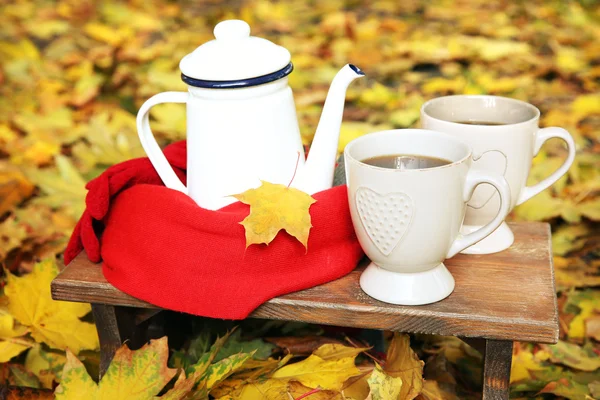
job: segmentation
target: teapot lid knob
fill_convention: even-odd
[[[219,40],[235,40],[247,38],[250,36],[250,26],[245,21],[239,20],[227,20],[221,22],[216,25],[213,32],[216,39]]]

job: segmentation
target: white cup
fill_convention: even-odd
[[[372,297],[391,304],[414,305],[426,304],[442,300],[454,290],[454,279],[442,262],[448,258],[488,236],[502,223],[509,209],[510,190],[502,175],[473,170],[471,151],[466,144],[444,133],[418,129],[384,131],[368,134],[354,140],[347,145],[344,152],[346,176],[351,217],[359,241],[363,249],[372,262],[361,275],[360,282],[361,288]],[[476,187],[482,183],[490,183],[500,194],[501,206],[492,222],[465,236],[459,233],[465,213],[467,203]],[[445,159],[451,163],[438,167],[419,169],[399,169],[383,168],[365,164],[364,160],[374,157],[394,154],[415,155]]]
[[[511,188],[510,210],[549,187],[568,171],[574,160],[575,154],[575,144],[570,134],[562,128],[553,127],[540,129],[538,125],[540,112],[535,106],[518,100],[496,96],[478,95],[456,95],[433,99],[425,103],[421,109],[421,124],[423,128],[447,133],[464,142],[473,149],[474,167],[489,172],[503,175]],[[532,186],[526,185],[533,157],[538,153],[542,145],[551,138],[559,138],[565,141],[568,147],[568,157],[561,167],[544,180]],[[499,197],[491,187],[485,185],[477,188],[468,206],[462,232],[467,233],[477,229],[492,219],[499,207]],[[494,233],[484,240],[465,250],[464,254],[489,254],[507,249],[514,242],[514,234],[504,222]],[[454,121],[481,121],[499,123],[503,125],[475,125],[459,123]]]

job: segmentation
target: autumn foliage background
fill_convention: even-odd
[[[357,136],[380,129],[418,126],[419,108],[426,99],[446,94],[497,94],[531,102],[542,110],[541,126],[564,126],[575,138],[578,153],[571,171],[552,187],[516,209],[511,219],[551,221],[562,339],[556,347],[516,343],[511,381],[513,397],[548,397],[558,394],[570,399],[600,398],[600,235],[598,229],[600,213],[600,8],[595,0],[565,1],[301,1],[271,2],[263,0],[230,1],[88,1],[0,0],[0,262],[4,267],[5,290],[0,298],[0,379],[12,385],[52,388],[59,382],[67,346],[79,354],[90,371],[97,367],[97,342],[85,307],[52,302],[49,298],[49,282],[57,271],[53,260],[60,257],[69,235],[84,207],[85,183],[113,164],[144,155],[135,128],[135,113],[144,100],[157,92],[186,89],[179,76],[179,59],[212,37],[212,27],[223,18],[242,18],[251,24],[253,34],[267,38],[290,49],[295,69],[290,76],[304,141],[310,143],[330,81],[341,66],[351,61],[368,74],[349,88],[339,149]],[[480,359],[473,350],[451,338],[413,337],[413,348],[425,362],[425,377],[436,384],[421,398],[469,398],[475,394]],[[185,138],[185,107],[173,104],[153,108],[153,130],[163,144]],[[530,178],[532,183],[550,174],[566,157],[561,141],[551,141],[535,159]],[[282,335],[324,334],[322,328],[284,324],[270,327]],[[264,349],[265,343],[259,339],[255,347]],[[254,330],[257,337],[266,331]]]

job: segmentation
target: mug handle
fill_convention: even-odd
[[[491,184],[498,192],[500,196],[500,207],[498,212],[494,219],[489,223],[473,232],[466,235],[459,234],[452,244],[446,258],[450,258],[466,248],[471,246],[493,233],[502,224],[510,209],[510,202],[511,196],[508,184],[504,177],[496,174],[491,174],[476,170],[470,170],[467,176],[463,199],[466,204],[469,201],[473,194],[476,187],[483,183]]]
[[[568,156],[564,163],[553,173],[548,177],[533,186],[527,186],[523,188],[517,200],[516,205],[521,204],[539,193],[552,185],[566,173],[574,161],[575,157],[575,144],[573,139],[569,132],[562,128],[556,127],[549,127],[547,128],[539,129],[536,134],[534,149],[534,157],[538,154],[543,144],[548,140],[552,138],[559,138],[566,142],[568,149]]]
[[[159,175],[166,187],[177,190],[187,195],[188,191],[186,187],[177,176],[165,156],[152,133],[149,122],[149,112],[152,107],[158,104],[165,103],[187,103],[189,96],[187,92],[176,92],[165,92],[157,94],[148,99],[141,107],[137,115],[137,131],[142,145],[149,159]]]

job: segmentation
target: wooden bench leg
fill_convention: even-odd
[[[100,343],[100,364],[99,371],[100,379],[104,375],[117,349],[127,340],[132,336],[135,329],[135,321],[127,308],[100,304],[92,304],[92,310],[95,321]]]
[[[513,341],[493,340],[486,340],[485,345],[483,376],[483,400],[509,400],[509,385],[513,345]]]

